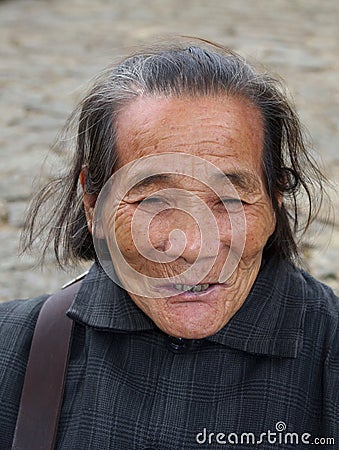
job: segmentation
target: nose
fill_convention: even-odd
[[[180,211],[176,211],[171,218],[171,225],[165,241],[163,250],[171,259],[180,258],[184,259],[188,264],[192,264],[199,259],[201,260],[207,258],[214,257],[217,255],[219,247],[219,231],[214,217],[210,215],[195,211],[186,212]]]
[[[201,249],[201,235],[199,225],[191,218],[181,218],[181,220],[177,217],[173,224],[173,228],[170,232],[166,240],[164,249],[167,255],[171,258],[178,258],[179,256],[189,263],[194,263],[198,257]]]

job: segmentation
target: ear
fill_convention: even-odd
[[[275,194],[275,196],[279,207],[280,209],[283,203],[283,196],[282,191],[281,193],[280,191]]]
[[[86,188],[86,182],[88,170],[85,166],[81,171],[79,179],[83,190],[84,198],[83,203],[84,201],[84,207],[86,218],[88,228],[91,234],[93,234],[93,223],[94,209],[97,198],[97,194],[91,194],[87,193]]]

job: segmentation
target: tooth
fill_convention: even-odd
[[[195,292],[200,292],[208,289],[209,285],[210,284],[203,284],[201,285],[197,285],[192,288],[192,291]]]
[[[181,284],[175,284],[174,287],[176,290],[185,291],[193,289],[191,285]]]
[[[174,287],[176,290],[183,291],[200,292],[208,289],[210,285],[211,284],[207,284],[195,285],[194,286],[185,284],[175,284]]]

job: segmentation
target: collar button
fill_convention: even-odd
[[[168,342],[167,340],[168,348],[174,353],[178,353],[176,354],[184,353],[188,352],[192,344],[192,340],[170,336],[168,336]]]

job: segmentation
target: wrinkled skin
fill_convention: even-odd
[[[223,202],[207,186],[196,179],[178,174],[164,179],[156,179],[142,186],[131,190],[123,199],[116,212],[115,225],[116,239],[122,254],[131,266],[142,274],[165,279],[170,276],[179,275],[194,263],[197,272],[213,259],[212,267],[202,279],[182,279],[183,285],[210,284],[209,289],[197,293],[181,291],[168,285],[168,294],[162,298],[150,298],[146,295],[136,295],[131,290],[130,295],[135,304],[156,323],[159,328],[173,336],[196,339],[212,335],[221,329],[242,306],[257,276],[261,262],[263,249],[275,226],[275,216],[265,187],[262,164],[263,132],[262,116],[256,107],[243,98],[221,97],[180,98],[159,98],[142,97],[132,102],[120,112],[117,124],[117,136],[118,158],[115,171],[140,158],[170,152],[194,155],[213,164],[224,173],[246,175],[235,187],[240,199],[228,201],[226,210]],[[186,244],[181,254],[169,263],[159,263],[147,258],[147,248],[140,254],[131,233],[131,224],[137,208],[142,206],[140,218],[152,213],[152,219],[149,223],[149,239],[155,249],[170,254],[175,248],[175,234],[170,243],[170,234],[174,229],[182,231],[186,237]],[[194,203],[192,195],[204,202],[212,213],[219,231],[216,254],[200,253],[201,239],[198,223],[194,219]],[[233,214],[233,225],[237,223],[237,215],[244,212],[246,224],[244,247],[236,267],[229,279],[220,281],[223,266],[230,251],[232,233],[237,233],[237,226],[230,226],[229,214]],[[158,190],[176,188],[188,194],[191,215],[175,206],[162,211],[159,206],[163,200]],[[85,193],[85,208],[90,230],[93,217],[93,198]],[[142,200],[152,198],[141,205]],[[195,208],[199,211],[199,201]]]

